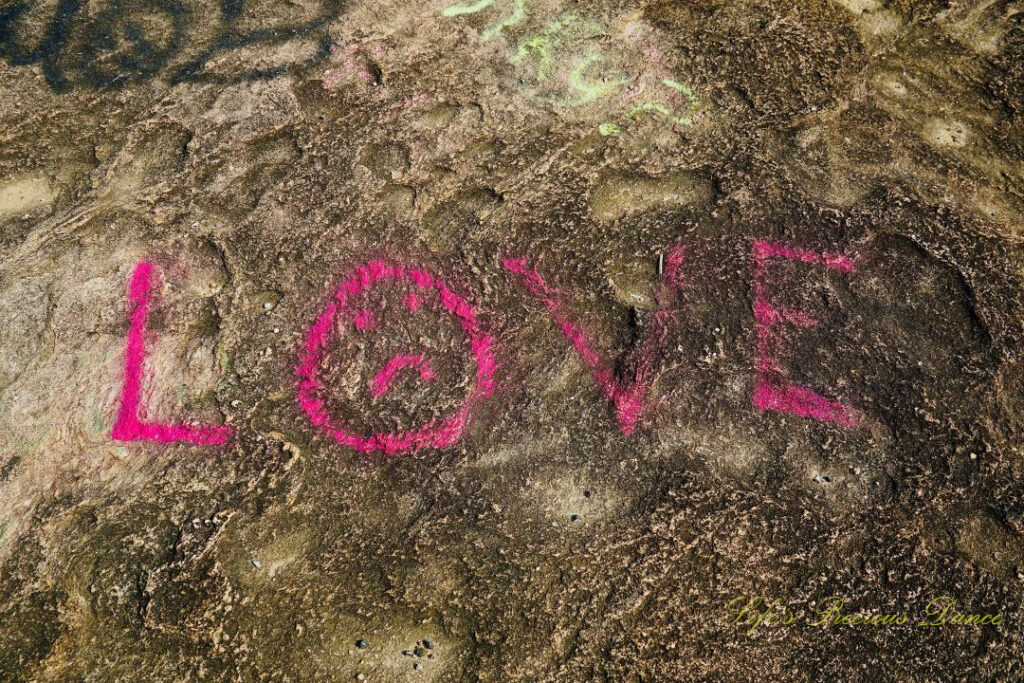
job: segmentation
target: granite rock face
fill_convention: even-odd
[[[1024,5],[1014,0],[810,0],[798,3],[728,0],[576,4],[537,0],[452,2],[114,0],[0,1],[0,635],[0,680],[418,680],[457,681],[1021,680],[1024,562]],[[841,597],[843,615],[906,614],[907,623],[815,623]],[[139,341],[137,421],[169,430],[126,429],[133,337]],[[953,613],[1000,615],[999,623],[957,624]]]

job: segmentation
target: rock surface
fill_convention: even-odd
[[[480,680],[503,681],[1020,680],[1024,592],[1024,5],[1015,0],[811,0],[795,3],[743,0],[568,4],[549,0],[228,2],[110,0],[93,3],[0,1],[0,482],[0,680]],[[230,429],[226,444],[118,440],[135,267],[152,263],[140,419]],[[321,316],[332,311],[310,399],[352,437],[348,444],[311,419],[297,372]],[[906,625],[811,625],[832,595],[845,599],[844,614],[907,613]],[[961,613],[1001,614],[1001,624],[923,626],[929,601],[946,595]],[[735,609],[756,595],[778,603],[797,620],[752,626]],[[438,428],[416,448],[368,434],[417,433],[423,424]],[[529,265],[548,289],[509,268],[510,259]]]

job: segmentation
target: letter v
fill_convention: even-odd
[[[124,377],[119,411],[112,432],[112,439],[119,441],[131,441],[150,440],[167,443],[176,442],[186,442],[200,444],[224,444],[233,432],[229,426],[216,427],[183,425],[165,425],[145,422],[139,417],[140,409],[145,410],[140,404],[141,386],[145,356],[145,332],[151,295],[153,264],[141,261],[135,268],[130,285],[129,297],[133,306],[126,346]]]
[[[573,347],[608,399],[614,405],[620,430],[627,436],[634,433],[655,377],[655,360],[664,346],[669,322],[673,312],[668,306],[667,291],[681,285],[680,269],[683,261],[684,247],[676,246],[669,251],[666,260],[663,284],[656,298],[659,307],[646,331],[638,349],[631,379],[617,377],[608,359],[600,357],[581,328],[571,320],[559,292],[547,284],[536,269],[528,265],[524,258],[510,258],[503,261],[504,267],[519,276],[527,290],[542,301],[553,319]]]

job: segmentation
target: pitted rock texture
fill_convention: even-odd
[[[344,2],[0,0],[0,596],[0,680],[632,681],[1021,680],[1024,613],[1024,6],[1016,0],[703,0],[567,3],[544,0]],[[415,429],[469,406],[456,444],[391,455],[355,452],[314,424],[297,400],[306,337],[352,272],[376,260],[412,265],[441,279],[472,307],[497,362],[493,395],[475,393],[471,340],[437,301],[408,305],[409,285],[373,288],[356,303],[375,317],[338,320],[321,369],[326,409],[358,433]],[[112,440],[122,390],[131,274],[139,261],[156,267],[142,386],[147,420],[229,426],[226,446]],[[546,304],[502,264],[517,257],[534,266],[615,378],[627,379],[644,353],[645,332],[662,320],[645,407],[633,435],[621,434],[613,404]],[[776,326],[774,373],[857,411],[850,427],[754,405],[762,348],[757,291],[814,322]],[[1001,625],[809,626],[827,597],[843,596],[848,613],[906,612],[917,623],[930,599],[950,596],[962,612],[1001,613]],[[757,241],[849,256],[852,273],[786,258],[771,261],[760,290],[752,252]],[[790,626],[733,624],[728,604],[742,595],[775,598],[798,617]],[[407,367],[376,397],[372,380],[396,353],[429,355],[434,379]],[[681,284],[663,293],[666,254],[682,246]]]

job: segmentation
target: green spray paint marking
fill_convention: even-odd
[[[481,35],[481,41],[486,42],[494,38],[504,29],[521,23],[527,17],[526,6],[526,0],[514,0],[514,9],[512,14],[483,31]],[[443,17],[451,17],[463,15],[474,14],[490,7],[494,4],[496,0],[479,0],[478,2],[468,5],[453,5],[445,8],[441,13]]]
[[[628,78],[620,78],[612,80],[589,81],[585,77],[586,70],[592,65],[603,60],[603,55],[586,55],[569,74],[569,83],[572,88],[582,94],[574,98],[565,98],[560,102],[565,106],[580,106],[605,96],[628,83]]]
[[[633,109],[629,112],[629,116],[633,117],[642,113],[651,112],[657,113],[667,117],[672,117],[673,113],[666,105],[658,101],[646,101]]]
[[[547,82],[551,77],[555,62],[555,51],[576,39],[611,35],[606,27],[597,23],[583,20],[577,13],[571,11],[552,21],[540,32],[526,37],[519,42],[510,60],[515,63],[534,62],[534,75],[539,82]],[[593,80],[586,78],[587,69],[605,58],[599,54],[591,54],[580,58],[568,76],[568,85],[579,95],[562,97],[542,95],[521,86],[520,91],[536,100],[560,107],[578,107],[607,96],[631,82],[627,77]],[[652,113],[669,118],[676,124],[684,126],[692,125],[691,115],[701,106],[691,87],[673,79],[665,78],[660,83],[682,95],[688,104],[686,113],[677,116],[673,110],[663,102],[655,100],[644,101],[627,114],[631,118],[643,113]],[[513,12],[481,32],[481,42],[486,42],[498,36],[504,30],[522,23],[527,17],[526,0],[514,0]],[[472,4],[447,6],[441,13],[444,18],[478,13],[493,6],[497,0],[479,0]],[[623,131],[616,123],[605,122],[599,125],[598,130],[602,136],[618,135]]]
[[[472,5],[453,5],[445,8],[441,14],[445,17],[451,17],[466,14],[472,14],[483,10],[491,6],[496,0],[480,0]]]
[[[552,61],[551,49],[552,43],[548,38],[538,35],[530,38],[520,43],[515,54],[512,59],[513,62],[520,62],[530,57],[531,51],[535,53],[538,64],[536,71],[537,79],[543,82],[549,78]]]
[[[688,109],[686,113],[680,116],[676,116],[674,111],[662,102],[658,101],[645,101],[630,111],[628,116],[633,117],[642,113],[655,113],[670,118],[676,123],[683,126],[693,125],[690,115],[699,107],[699,102],[691,89],[686,85],[671,79],[662,79],[662,84],[675,90],[683,95],[688,100]]]
[[[486,42],[497,36],[503,30],[521,23],[527,16],[525,0],[515,0],[514,9],[513,13],[508,17],[498,22],[484,31],[481,35],[481,41]]]
[[[603,60],[603,56],[592,54],[582,58],[569,75],[568,81],[573,90],[580,92],[580,95],[573,97],[559,97],[539,94],[527,91],[528,95],[541,102],[560,107],[577,107],[590,103],[607,95],[627,84],[629,79],[623,77],[611,80],[591,81],[585,78],[585,73],[589,66]]]
[[[690,117],[698,108],[700,104],[692,89],[685,85],[672,79],[664,79],[660,82],[666,86],[675,90],[683,95],[687,100],[689,104],[687,112],[675,120],[681,125],[691,125],[692,121]]]
[[[538,80],[543,82],[549,78],[553,61],[553,50],[564,44],[568,38],[563,35],[571,26],[579,21],[580,17],[571,11],[548,24],[543,31],[523,39],[517,47],[516,51],[511,60],[516,63],[531,59],[531,53],[535,54],[538,66],[535,70],[535,74]],[[588,23],[583,27],[603,32],[602,27],[592,23]]]

